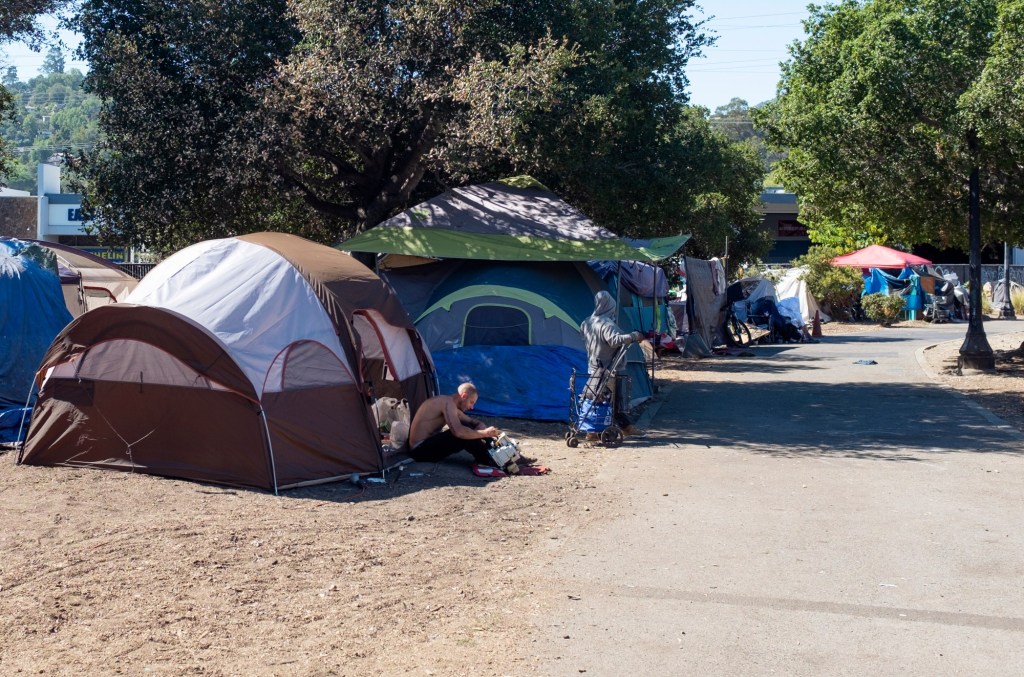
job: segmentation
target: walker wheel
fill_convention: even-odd
[[[579,444],[579,439],[574,435],[568,437],[566,441],[567,446],[571,448],[577,448]]]
[[[567,442],[572,436],[573,438],[574,434],[572,431],[566,431],[564,435],[564,438]]]
[[[602,444],[608,447],[617,447],[623,442],[623,434],[620,428],[616,426],[610,426],[601,432],[601,440]]]

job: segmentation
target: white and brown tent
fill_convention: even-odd
[[[83,250],[73,247],[52,242],[33,240],[32,242],[48,249],[56,256],[61,283],[66,305],[74,318],[90,309],[103,305],[123,301],[138,284],[138,280],[112,263]]]
[[[389,286],[348,254],[288,234],[264,233],[198,243],[175,254],[152,270],[124,302],[90,310],[68,325],[54,340],[36,376],[41,391],[19,463],[97,467],[275,490],[382,470],[385,462],[371,407],[373,396],[406,397],[413,411],[435,391],[432,361],[405,311]]]

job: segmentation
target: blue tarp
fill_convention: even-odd
[[[24,407],[33,387],[33,378],[46,351],[55,337],[73,318],[66,307],[57,271],[55,256],[40,246],[18,240],[5,239],[0,242],[0,411]]]
[[[909,284],[899,277],[893,276],[880,269],[875,268],[871,268],[864,280],[864,287],[862,295],[868,295],[874,293],[890,294],[890,289],[902,290]]]
[[[562,346],[544,346],[467,346],[452,350],[433,352],[441,393],[446,394],[453,393],[461,382],[472,381],[479,390],[479,398],[472,415],[493,416],[551,421],[569,421],[571,400],[568,387],[573,367],[577,370],[576,390],[581,393],[587,377],[587,355],[582,351]]]
[[[31,412],[31,408],[19,407],[13,407],[6,409],[0,409],[0,443],[23,442],[27,432],[28,422]],[[19,438],[19,430],[21,434]]]
[[[871,268],[868,275],[864,279],[864,287],[862,295],[877,293],[889,294],[896,293],[904,296],[906,300],[906,309],[910,311],[918,311],[923,309],[923,292],[920,282],[920,276],[915,273],[909,267],[904,269],[895,277],[877,268]]]

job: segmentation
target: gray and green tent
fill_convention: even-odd
[[[586,355],[578,327],[593,310],[593,296],[607,286],[587,261],[656,261],[674,254],[689,237],[685,235],[649,240],[635,246],[596,224],[529,176],[511,179],[454,189],[416,206],[339,245],[342,250],[379,254],[379,274],[392,285],[433,355],[442,392],[450,392],[462,381],[473,380],[482,392],[475,411],[485,415],[544,420],[564,420],[568,415],[568,380],[573,370],[586,374]],[[634,405],[650,396],[653,388],[641,350],[634,347],[628,363]],[[619,295],[620,308],[651,303],[624,289],[611,289]],[[648,327],[633,326],[632,314],[622,313],[619,322],[625,332]]]

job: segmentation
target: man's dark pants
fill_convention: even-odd
[[[451,455],[464,450],[472,454],[478,464],[491,466],[495,464],[488,451],[491,438],[479,439],[460,439],[447,430],[428,437],[413,448],[409,454],[416,462],[438,462]]]

